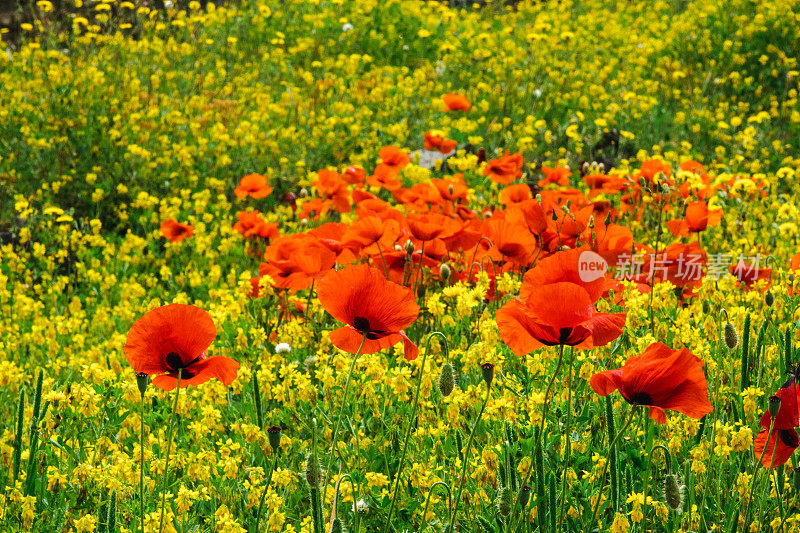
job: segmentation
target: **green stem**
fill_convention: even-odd
[[[144,418],[145,414],[145,407],[144,394],[142,394],[140,400],[140,405],[141,409],[140,416],[140,477],[139,481],[140,497],[140,515],[141,529],[142,533],[146,532],[145,531],[144,493],[144,454],[145,432],[144,428],[145,424]]]
[[[170,455],[173,435],[174,431],[176,414],[182,377],[182,369],[178,369],[178,379],[170,423],[167,440],[167,446],[164,472],[162,478],[161,508],[158,533],[162,533],[164,524],[165,512],[165,503],[167,487]]]
[[[611,452],[621,436],[622,436],[635,418],[636,406],[632,405],[628,419],[619,431],[617,431],[616,435],[609,445],[609,452]],[[600,494],[598,494],[589,528],[591,529],[595,523],[597,518],[601,499]],[[607,460],[605,464],[602,472],[598,479],[602,482],[608,469],[610,461]]]
[[[332,449],[326,465],[325,475],[327,476],[330,471],[331,461],[336,454],[337,444],[337,439],[343,412],[347,403],[349,389],[354,367],[366,340],[366,335],[364,333],[360,346],[354,355],[350,365],[343,393],[342,401],[332,436]]]
[[[431,496],[435,488],[440,485],[446,488],[447,492],[448,500],[448,513],[452,511],[452,494],[449,486],[446,482],[442,481],[436,481],[430,488],[427,495],[422,517],[424,522],[426,520],[427,512],[429,505]]]
[[[421,386],[423,379],[430,341],[433,336],[438,334],[444,338],[446,343],[446,337],[441,332],[435,332],[428,336],[425,352],[420,367],[420,373],[415,393],[414,402],[412,408],[411,416],[404,439],[403,448],[401,454],[400,462],[396,476],[394,489],[386,522],[384,533],[388,533],[388,531],[391,526],[391,521],[398,491],[400,484],[406,456],[408,444],[413,427],[419,400]]]
[[[746,524],[749,517],[750,507],[754,492],[757,476],[761,462],[765,454],[770,442],[774,427],[774,417],[772,417],[770,421],[770,425],[767,436],[765,446],[755,466],[751,486],[744,518]],[[777,448],[777,441],[773,447],[773,456],[774,458],[774,453]]]
[[[268,475],[266,478],[265,485],[260,499],[259,506],[257,511],[255,524],[254,533],[259,533],[259,526],[260,518],[263,507],[269,487],[270,481],[276,467],[278,456],[277,458],[277,452]]]
[[[565,449],[562,472],[562,487],[561,491],[562,497],[559,515],[559,530],[565,518],[566,511],[567,491],[567,473],[570,461],[571,449],[571,433],[572,411],[572,395],[573,363],[572,358],[574,351],[570,347],[570,360],[568,361],[569,371],[567,385],[568,400],[567,413],[567,420],[566,427],[564,431],[565,441]]]
[[[472,427],[465,451],[464,452],[464,460],[462,466],[460,477],[459,487],[450,520],[449,519],[448,531],[454,531],[454,522],[457,516],[458,509],[461,499],[465,481],[467,466],[469,462],[469,454],[472,442],[478,425],[484,412],[490,396],[491,389],[491,385],[487,383],[486,394],[481,409]]]

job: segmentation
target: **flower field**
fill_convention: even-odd
[[[239,3],[41,0],[20,5],[14,27],[0,28],[6,49],[0,63],[0,532],[302,532],[311,533],[494,532],[800,532],[799,404],[800,331],[800,1],[782,0],[483,2],[245,0]]]

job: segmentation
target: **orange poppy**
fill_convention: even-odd
[[[570,169],[567,167],[550,167],[543,164],[541,168],[544,175],[544,179],[538,181],[538,186],[543,187],[551,183],[563,186],[569,185],[571,173]]]
[[[756,262],[748,262],[741,258],[736,265],[731,265],[729,268],[731,275],[735,277],[739,283],[744,285],[748,289],[756,282],[760,280],[766,280],[768,288],[771,281],[771,273],[772,269],[768,268],[763,268]]]
[[[524,276],[519,298],[510,301],[497,311],[496,320],[502,340],[518,355],[524,355],[544,346],[569,345],[579,349],[589,349],[607,344],[619,336],[626,321],[626,313],[608,314],[595,312],[594,303],[603,292],[606,282],[603,277],[587,282],[583,281],[579,268],[579,257],[582,251],[573,249],[557,253],[540,261]]]
[[[380,270],[364,265],[347,266],[341,270],[329,272],[320,282],[317,291],[320,303],[335,319],[347,325],[329,333],[330,339],[335,346],[350,353],[356,353],[364,338],[364,343],[360,353],[371,354],[388,348],[403,340],[406,360],[414,360],[418,354],[417,346],[401,331],[416,321],[419,309],[410,289],[387,280]]]
[[[193,226],[179,222],[174,219],[169,219],[161,223],[160,229],[163,236],[171,242],[179,242],[192,236],[194,231]]]
[[[237,215],[238,220],[234,225],[232,229],[240,233],[245,237],[257,237],[265,239],[274,239],[279,236],[278,223],[269,223],[261,217],[257,209],[252,211],[240,211]]]
[[[136,321],[128,332],[124,352],[128,361],[135,372],[150,375],[158,375],[152,380],[154,385],[166,391],[174,390],[178,382],[178,372],[181,371],[181,388],[204,383],[215,377],[226,385],[230,385],[237,375],[239,363],[230,358],[222,356],[206,357],[205,352],[217,334],[213,320],[206,311],[193,305],[169,304],[150,311]]]
[[[513,185],[510,185],[506,187],[501,191],[499,199],[500,203],[507,206],[524,202],[532,198],[532,194],[529,186],[524,184],[517,184]]]
[[[457,142],[454,140],[447,139],[430,131],[425,133],[424,144],[426,150],[436,150],[443,154],[448,154],[456,148]]]
[[[300,233],[281,237],[273,242],[266,250],[264,256],[267,262],[259,265],[259,275],[269,275],[276,287],[293,290],[301,290],[309,288],[314,279],[320,277],[333,267],[336,260],[336,253],[313,235]]]
[[[471,103],[463,96],[459,94],[452,93],[448,93],[441,97],[447,109],[451,111],[467,111],[471,108]]]
[[[495,159],[489,161],[485,167],[483,173],[493,181],[503,185],[507,185],[522,176],[523,157],[521,153],[510,154],[507,150],[502,157]]]
[[[618,389],[623,397],[629,404],[649,406],[650,418],[661,424],[666,423],[665,409],[677,411],[698,420],[713,410],[708,398],[708,385],[703,369],[704,363],[687,349],[675,350],[659,342],[651,344],[642,354],[628,359],[621,368],[595,374],[589,382],[597,394],[605,396]]]
[[[705,201],[699,200],[689,204],[686,209],[686,214],[683,219],[679,219],[667,221],[667,225],[671,232],[676,236],[688,236],[692,233],[698,233],[706,230],[709,225],[713,226],[719,224],[722,217],[722,209],[717,209],[709,210],[708,205]]]
[[[661,173],[668,178],[671,173],[671,167],[665,163],[656,159],[650,159],[643,162],[637,177],[643,177],[648,181],[653,181],[653,180],[657,174]]]
[[[386,146],[381,148],[378,155],[381,161],[376,168],[374,174],[382,178],[396,177],[402,169],[410,163],[410,157],[405,151],[393,146]]]
[[[322,169],[318,171],[318,178],[313,184],[321,196],[332,203],[335,209],[341,213],[348,213],[351,209],[350,197],[347,184],[340,174],[326,169]]]
[[[239,198],[244,198],[249,196],[255,199],[259,199],[264,198],[272,193],[272,187],[268,185],[267,178],[262,175],[253,173],[255,174],[249,174],[240,179],[240,184],[234,190],[235,195]]]
[[[363,185],[366,177],[366,173],[364,169],[360,167],[354,166],[350,166],[345,169],[343,174],[343,178],[347,183],[357,185]]]

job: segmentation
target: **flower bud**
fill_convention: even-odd
[[[800,492],[800,467],[796,468],[794,468],[793,473],[793,483],[795,490],[795,491]]]
[[[440,276],[443,282],[447,283],[451,277],[451,273],[452,273],[450,268],[446,263],[442,263],[440,267]]]
[[[343,530],[342,521],[337,517],[332,520],[330,529],[330,533],[342,533]]]
[[[781,407],[781,398],[775,395],[769,397],[768,408],[768,412],[771,418],[775,418],[779,412]]]
[[[143,372],[140,372],[136,374],[137,385],[141,396],[144,397],[147,388],[149,383],[149,375]]]
[[[517,501],[520,507],[524,509],[527,505],[530,499],[531,487],[527,485],[521,487],[518,493]]]
[[[497,500],[497,504],[498,514],[505,517],[511,513],[512,507],[512,495],[510,489],[506,487],[501,487],[498,492]]]
[[[282,429],[278,426],[272,426],[267,429],[269,443],[273,450],[276,451],[280,448],[281,434]]]
[[[704,314],[708,314],[710,311],[710,303],[707,301],[709,300],[703,300],[702,305],[702,311]]]
[[[404,249],[407,255],[411,256],[415,250],[415,249],[414,245],[410,239],[408,240],[407,240],[404,246]]]
[[[494,376],[494,371],[495,365],[487,362],[481,365],[482,374],[483,378],[487,385],[487,387],[490,386]]]
[[[738,346],[739,340],[738,334],[734,326],[730,322],[726,322],[724,329],[724,335],[725,343],[729,349],[733,350]]]
[[[765,301],[766,305],[771,307],[773,305],[774,301],[774,295],[769,291],[767,291],[765,295]]]
[[[677,510],[681,507],[682,499],[681,489],[677,481],[677,476],[673,474],[668,474],[665,479],[664,492],[664,497],[666,502],[672,510]]]
[[[437,385],[440,392],[445,397],[450,395],[453,391],[455,382],[453,368],[449,363],[445,363],[442,367],[438,380]]]

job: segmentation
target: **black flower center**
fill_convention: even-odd
[[[651,397],[648,393],[644,392],[638,392],[629,398],[629,403],[637,405],[653,405],[653,401]]]
[[[363,334],[365,334],[367,339],[374,340],[385,336],[387,332],[382,330],[373,330],[371,329],[369,320],[367,318],[356,316],[353,320],[353,327],[358,331]]]
[[[176,373],[180,370],[182,370],[181,375],[182,379],[187,379],[194,377],[195,373],[187,368],[199,361],[201,357],[198,357],[186,364],[184,364],[180,355],[175,352],[169,352],[166,356],[166,361],[171,373]]]

